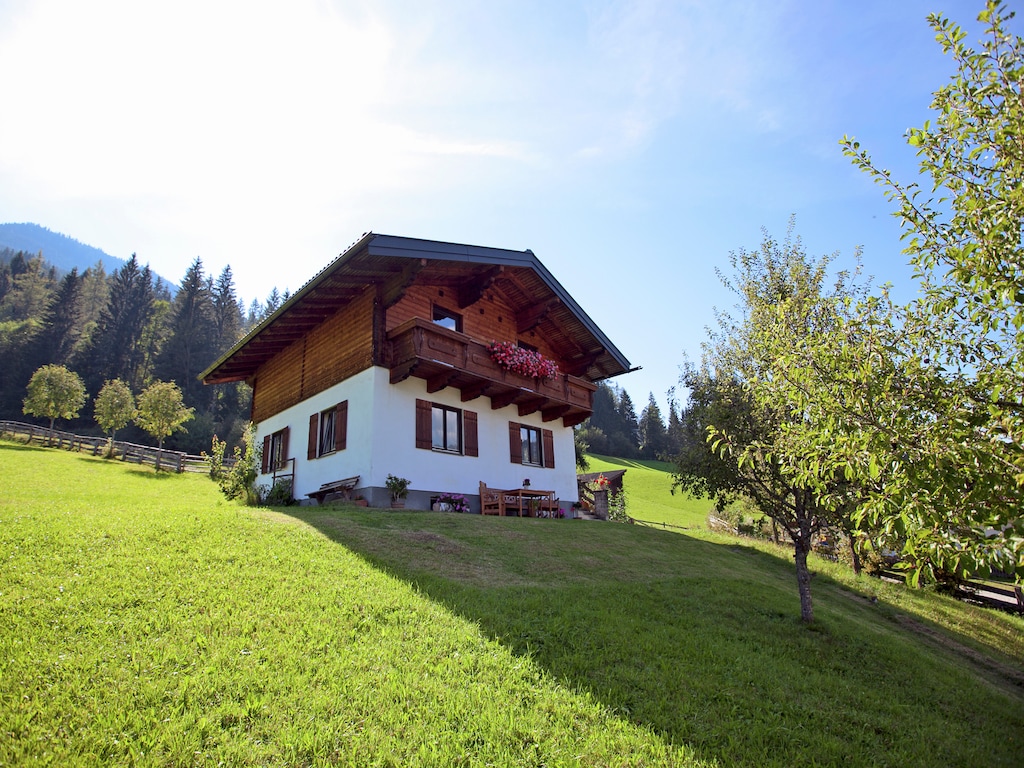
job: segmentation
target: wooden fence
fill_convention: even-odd
[[[82,436],[25,423],[0,420],[0,437],[23,441],[27,444],[34,444],[83,452],[87,451],[94,456],[104,454],[112,447],[112,457],[128,462],[151,465],[167,471],[208,473],[210,469],[209,457],[196,455],[114,440],[112,446],[108,438],[99,436]],[[225,466],[229,463],[225,456]]]

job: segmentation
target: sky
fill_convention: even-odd
[[[918,165],[904,133],[928,120],[931,95],[955,72],[926,21],[929,12],[942,12],[965,26],[976,44],[981,3],[964,0],[622,0],[385,0],[193,1],[150,3],[131,0],[0,0],[0,222],[33,222],[125,259],[132,254],[175,283],[197,257],[214,277],[229,264],[242,300],[264,299],[273,287],[294,292],[367,231],[534,252],[638,371],[611,380],[628,391],[639,413],[653,392],[662,409],[686,359],[697,361],[716,312],[735,305],[715,271],[728,269],[729,252],[759,247],[763,230],[782,240],[791,217],[809,255],[836,253],[839,267],[851,267],[857,247],[875,283],[893,283],[897,296],[914,293],[897,222],[881,189],[844,157],[838,141],[848,133],[900,179],[913,180]]]

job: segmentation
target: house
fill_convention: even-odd
[[[591,415],[595,382],[630,371],[629,362],[532,253],[430,241],[368,233],[339,256],[201,375],[206,384],[246,381],[253,389],[251,412],[263,450],[260,484],[291,479],[295,498],[304,500],[325,484],[356,477],[354,491],[376,506],[388,505],[385,481],[389,473],[411,480],[407,507],[426,509],[440,492],[462,493],[478,511],[480,482],[492,488],[531,488],[551,490],[567,506],[578,499],[572,427]]]

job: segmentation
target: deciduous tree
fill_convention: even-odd
[[[808,416],[774,394],[779,349],[797,348],[811,335],[829,333],[837,324],[841,298],[853,296],[858,290],[850,273],[839,273],[829,287],[831,255],[814,260],[807,256],[799,239],[792,238],[792,223],[786,241],[780,245],[767,234],[757,251],[740,250],[730,255],[731,277],[720,273],[723,283],[738,296],[738,316],[718,312],[718,329],[710,332],[700,366],[686,365],[682,381],[690,391],[690,404],[684,416],[683,449],[676,460],[675,485],[688,492],[713,496],[719,509],[739,496],[746,496],[786,531],[793,544],[802,621],[814,621],[807,559],[816,537],[828,524],[840,522],[852,490],[845,478],[825,469],[812,481],[789,471],[793,457],[784,450],[788,427],[803,422]]]
[[[902,183],[873,161],[854,139],[844,138],[845,152],[883,186],[906,230],[907,253],[921,284],[921,299],[896,307],[885,292],[860,303],[835,333],[815,337],[781,354],[777,394],[810,417],[790,430],[786,451],[802,457],[788,468],[795,481],[811,484],[830,471],[858,482],[863,492],[854,517],[874,526],[891,541],[899,540],[911,580],[960,578],[992,569],[1024,576],[1024,302],[1024,194],[1024,144],[1020,141],[1024,117],[1024,42],[1006,29],[1010,15],[1001,3],[989,2],[979,17],[988,29],[979,51],[965,45],[965,31],[938,14],[928,17],[940,43],[956,64],[957,74],[933,95],[934,120],[908,132],[908,143],[917,150],[922,174],[932,180],[932,197],[914,182]]]
[[[35,371],[29,382],[23,406],[23,413],[49,419],[49,430],[52,436],[54,422],[57,418],[66,419],[76,418],[86,399],[86,392],[84,384],[78,374],[61,365],[45,365]]]
[[[162,444],[164,439],[183,427],[186,422],[193,418],[194,409],[185,406],[180,388],[173,382],[155,382],[139,395],[135,422],[158,441],[158,450],[162,450]],[[156,468],[160,469],[160,458],[158,453]]]
[[[116,430],[121,429],[134,419],[136,415],[135,398],[129,386],[120,379],[107,380],[94,402],[96,422],[106,431],[110,433],[111,449],[115,436]]]

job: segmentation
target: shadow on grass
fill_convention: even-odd
[[[768,552],[637,527],[582,522],[499,519],[428,513],[350,513],[344,509],[290,508],[286,511],[468,620],[517,655],[529,658],[566,687],[591,695],[613,713],[648,728],[671,743],[689,745],[706,758],[739,765],[842,764],[856,754],[853,764],[969,764],[972,755],[989,754],[988,765],[1013,764],[1013,751],[999,730],[1024,728],[1022,697],[1003,690],[998,696],[949,653],[921,649],[920,639],[902,629],[867,599],[819,573],[813,581],[818,622],[810,628],[801,624],[792,563]],[[967,712],[955,725],[943,713]]]

